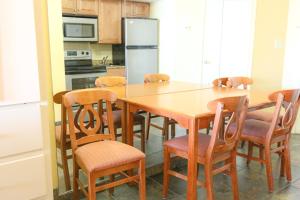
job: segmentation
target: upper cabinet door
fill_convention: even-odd
[[[136,2],[123,0],[122,7],[122,17],[141,17],[148,18],[150,15],[150,4],[148,3]]]
[[[133,8],[133,16],[136,17],[149,17],[150,13],[150,7],[149,3],[147,3],[135,2]]]
[[[98,14],[98,0],[77,0],[77,12],[78,14],[89,15],[93,15],[97,16]]]
[[[134,2],[128,1],[127,0],[123,0],[122,3],[122,17],[132,17],[133,15],[133,10]]]
[[[108,44],[120,44],[121,42],[121,21],[122,15],[121,17],[122,9],[122,4],[121,0],[99,0],[99,15],[98,19],[99,25],[99,43]]]
[[[62,0],[62,9],[63,13],[69,13],[74,14],[76,11],[76,0]]]

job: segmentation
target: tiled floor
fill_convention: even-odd
[[[267,200],[271,199],[278,200],[300,200],[300,135],[293,135],[291,144],[292,170],[293,181],[291,183],[287,183],[285,179],[279,177],[279,169],[280,161],[277,155],[273,155],[273,170],[275,181],[275,190],[272,194],[268,192],[265,172],[265,168],[258,163],[253,161],[248,168],[246,165],[244,159],[238,157],[238,171],[240,199],[243,200]],[[147,174],[154,174],[160,167],[156,168],[152,166],[161,166],[162,160],[162,140],[160,132],[153,128],[151,132],[150,139],[147,144]],[[138,189],[134,186],[123,185],[116,188],[113,196],[109,196],[107,191],[102,192],[97,194],[97,199],[102,200],[138,200]],[[222,173],[214,177],[214,188],[216,199],[223,200],[232,199],[231,185],[230,178]],[[147,183],[147,199],[150,200],[162,199],[161,193],[162,191],[162,173],[148,177],[146,181]],[[173,177],[171,177],[169,194],[168,199],[173,200],[177,200],[186,199],[186,182]],[[206,194],[205,189],[198,188],[198,199],[206,199]],[[186,173],[186,168],[181,165],[174,168],[181,172]],[[185,134],[185,130],[177,128],[176,135],[180,135]],[[203,168],[200,168],[199,179],[204,179]],[[60,193],[64,191],[63,184],[63,180],[60,178]],[[136,147],[139,147],[139,141],[136,141]],[[61,171],[58,176],[62,176]]]

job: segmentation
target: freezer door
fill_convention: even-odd
[[[143,83],[144,81],[144,75],[148,73],[158,73],[158,50],[156,49],[128,49],[130,50],[126,50],[126,61],[127,73],[128,83]]]
[[[155,19],[134,19],[126,18],[125,21],[125,45],[128,46],[157,46],[158,44],[158,21]]]

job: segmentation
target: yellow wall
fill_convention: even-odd
[[[52,86],[51,69],[49,41],[48,27],[47,4],[47,0],[35,0],[35,16],[37,36],[38,59],[40,79],[40,87],[41,99],[48,101],[48,107],[42,107],[41,111],[48,114],[42,114],[42,127],[45,132],[50,134],[44,136],[44,145],[47,150],[51,150],[46,152],[47,165],[47,171],[51,171],[52,179],[52,184],[50,188],[56,188],[58,185],[57,175],[56,158],[56,154],[51,151],[52,149],[56,149],[55,139],[54,134],[54,115],[53,111],[52,90]],[[49,193],[49,195],[53,193],[52,189]],[[48,163],[53,164],[49,166]]]
[[[65,82],[64,61],[63,40],[62,29],[61,0],[47,0],[48,11],[49,34],[51,61],[51,66],[52,86],[52,90],[48,92],[51,92],[51,96],[56,93],[60,91],[65,90]],[[53,187],[56,188],[58,187],[57,172],[57,168],[56,161],[52,163],[53,172],[54,170],[53,177]],[[56,149],[55,144],[52,147],[51,152],[53,156],[56,156]],[[60,113],[60,106],[55,104],[55,113]],[[52,122],[54,117],[54,113],[52,108]],[[54,118],[59,118],[61,114],[57,114]],[[54,135],[54,130],[52,130],[52,135]]]
[[[52,86],[53,94],[62,91],[66,89],[65,85],[65,81],[64,58],[63,36],[62,23],[62,19],[61,0],[48,0],[48,6],[49,28],[50,47],[51,57],[52,79]],[[55,105],[55,117],[56,121],[59,121],[60,117],[60,107],[59,105]]]
[[[281,88],[283,72],[284,52],[284,46],[287,26],[288,14],[288,8],[289,0],[257,0],[256,20],[255,31],[254,51],[253,56],[253,60],[252,77],[254,80],[255,85],[252,87],[260,87],[262,86],[270,90]]]

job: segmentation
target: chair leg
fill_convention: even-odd
[[[168,171],[170,168],[170,155],[167,148],[164,148],[164,158],[163,179],[163,198],[167,198],[169,186],[169,181],[170,177],[169,176]]]
[[[164,139],[166,142],[169,138],[169,118],[165,117],[164,117],[163,127],[163,131],[162,131],[164,138]]]
[[[73,200],[77,200],[79,199],[78,192],[78,182],[77,182],[79,179],[79,169],[77,164],[73,156]]]
[[[249,141],[248,142],[248,147],[247,162],[247,166],[250,164],[253,153],[253,143]]]
[[[140,132],[141,136],[141,146],[142,152],[146,153],[145,152],[145,121],[142,121],[141,126],[140,124],[141,128],[141,134]]]
[[[274,182],[273,178],[272,169],[271,156],[270,147],[268,146],[267,145],[265,149],[264,152],[265,150],[266,166],[267,180],[268,182],[269,192],[273,192],[274,188],[274,183],[272,182]]]
[[[151,121],[151,113],[149,112],[147,112],[146,119],[146,140],[150,139],[149,138],[150,127]]]
[[[236,157],[235,153],[232,157],[231,162],[232,162],[231,164],[231,168],[230,172],[232,184],[232,188],[234,200],[239,200],[239,194],[238,183],[237,172],[236,161]]]
[[[286,170],[286,161],[285,150],[280,152],[281,158],[280,156],[281,161],[280,170],[280,176],[283,177],[285,176]]]
[[[206,134],[209,135],[210,131],[210,127],[206,128]]]
[[[264,148],[261,144],[261,146],[259,146],[259,158],[262,160],[264,160]],[[263,164],[261,161],[261,166],[263,166]]]
[[[177,124],[173,123],[171,125],[171,138],[174,138],[175,137],[176,125]]]
[[[213,186],[213,180],[212,167],[210,163],[209,163],[204,167],[205,169],[205,178],[206,182],[207,198],[208,200],[212,200],[214,199]]]
[[[139,169],[139,180],[140,178],[139,183],[139,199],[141,200],[145,200],[146,198],[146,185],[145,181],[146,183],[145,176],[145,159],[141,159],[143,160],[140,160]]]
[[[245,141],[241,141],[241,148],[244,148],[245,144]]]
[[[292,181],[292,177],[291,166],[290,154],[290,150],[288,146],[290,145],[286,145],[285,154],[285,161],[286,159],[285,163],[286,175],[287,179],[289,182]]]
[[[110,188],[109,189],[109,195],[112,196],[114,192],[114,187]],[[114,182],[114,174],[113,174],[109,176],[109,180],[110,182]]]
[[[64,177],[65,184],[66,190],[67,191],[71,190],[71,187],[70,178],[68,165],[67,150],[64,148],[60,148],[61,156],[62,165]]]
[[[96,187],[95,183],[95,179],[92,174],[89,174],[88,177],[88,200],[96,200],[96,192],[95,187]]]

